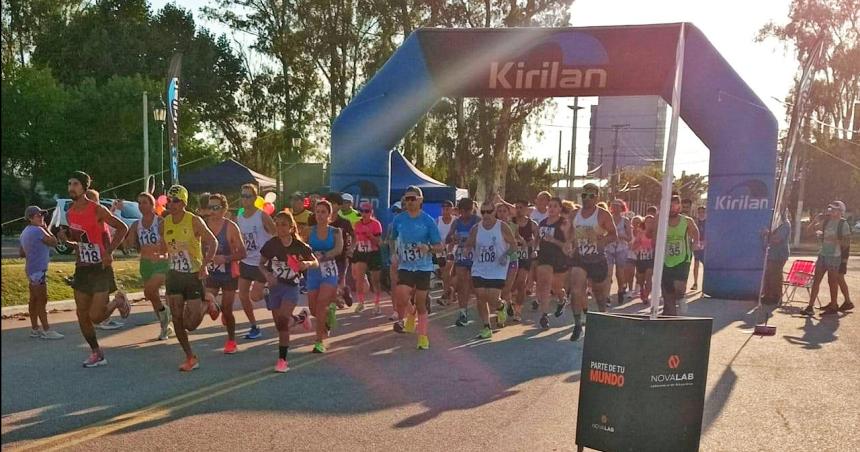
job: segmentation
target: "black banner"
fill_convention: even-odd
[[[583,352],[576,435],[577,445],[605,451],[698,451],[701,432],[712,323],[711,318],[662,318],[651,321],[647,316],[598,314],[589,313]]]

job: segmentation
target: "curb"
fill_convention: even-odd
[[[67,300],[49,301],[46,308],[49,313],[53,310],[63,311],[66,310],[74,310],[76,306],[74,299],[65,299]],[[4,317],[17,315],[29,312],[27,304],[4,307],[2,307],[2,316]],[[128,300],[131,302],[141,300],[145,297],[143,292],[132,292],[127,294]]]

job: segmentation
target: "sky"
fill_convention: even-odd
[[[793,51],[773,39],[758,43],[753,41],[759,29],[771,20],[781,25],[786,22],[791,0],[724,0],[717,2],[701,0],[575,0],[571,8],[571,26],[623,25],[686,22],[696,25],[767,106],[778,120],[781,128],[787,128],[783,105],[774,98],[783,99],[789,91],[798,67]],[[552,160],[555,168],[558,152],[558,130],[562,131],[562,154],[565,159],[570,148],[572,112],[565,106],[572,103],[572,99],[557,98],[554,116],[538,121],[541,133],[525,137],[525,156]],[[682,122],[679,132],[674,174],[678,176],[681,172],[707,174],[709,151]],[[589,105],[596,103],[597,98],[580,98],[579,105],[585,107],[578,116],[577,154],[575,167],[577,175],[585,174],[587,163],[588,133]],[[231,31],[223,25],[201,19],[200,8],[210,2],[203,0],[176,0],[176,4],[192,10],[200,24],[218,34],[225,33],[231,35]],[[165,0],[151,0],[152,9],[157,10],[169,2]],[[231,36],[248,45],[248,36]]]

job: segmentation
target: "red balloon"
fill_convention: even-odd
[[[164,206],[167,204],[167,199],[166,195],[162,194],[157,199],[157,205]]]
[[[265,203],[263,209],[263,210],[266,214],[271,215],[274,213],[275,209],[274,205],[271,203]]]

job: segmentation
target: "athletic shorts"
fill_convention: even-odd
[[[204,292],[203,282],[199,277],[198,272],[190,273],[168,270],[165,285],[166,291],[166,295],[181,295],[184,301],[193,300],[202,300]]]
[[[208,289],[212,289],[216,291],[219,289],[225,292],[234,291],[238,290],[238,279],[231,276],[233,275],[226,273],[210,273],[205,282],[205,287]]]
[[[690,267],[690,262],[685,262],[674,267],[664,267],[662,277],[661,286],[664,293],[675,293],[674,282],[683,282],[686,288]],[[684,295],[683,294],[675,294],[677,295]]]
[[[503,289],[506,281],[504,280],[491,279],[487,279],[479,277],[472,277],[472,281],[474,289]]]
[[[352,263],[363,263],[367,265],[368,270],[373,271],[378,271],[382,269],[382,264],[381,253],[378,251],[374,251],[370,252],[359,252],[355,253],[352,259]]]
[[[427,291],[430,287],[430,281],[432,272],[424,271],[418,271],[398,270],[397,275],[398,280],[396,285],[404,285],[416,290]]]
[[[165,275],[169,269],[169,263],[165,260],[158,260],[154,261],[146,259],[141,259],[139,263],[139,270],[142,281],[146,282],[147,281],[158,274]]]
[[[29,285],[37,285],[39,286],[46,285],[46,279],[47,269],[41,270],[35,272],[28,275]]]
[[[338,287],[339,280],[338,275],[334,275],[323,277],[323,276],[319,268],[312,268],[307,271],[306,284],[307,291],[317,291],[324,285],[328,285],[334,288]]]
[[[699,262],[702,263],[704,262],[704,251],[703,249],[701,250],[694,250],[693,253],[694,258]]]
[[[433,264],[439,266],[437,267],[442,268],[446,266],[448,261],[448,257],[446,256],[441,256],[437,257],[435,254],[432,258],[432,260]]]
[[[91,295],[98,293],[111,293],[117,290],[114,274],[112,267],[103,268],[100,263],[96,265],[80,266],[76,266],[72,287],[76,290]]]
[[[559,255],[555,253],[539,252],[537,259],[538,265],[552,266],[554,273],[566,273],[569,269],[569,259],[564,255]]]
[[[654,259],[648,260],[636,260],[635,264],[637,273],[645,273],[649,269],[653,269],[654,265]]]
[[[587,279],[591,280],[594,283],[601,283],[605,281],[608,276],[608,262],[606,258],[598,256],[587,261],[578,256],[576,256],[572,259],[571,266],[581,268],[586,272]]]
[[[531,267],[533,260],[534,259],[522,259],[518,260],[518,268],[520,269],[529,270]]]
[[[278,282],[275,286],[270,288],[265,298],[267,310],[274,311],[280,309],[281,305],[286,302],[290,302],[296,305],[299,305],[299,287],[282,282]]]
[[[247,264],[243,262],[240,262],[240,278],[251,281],[255,281],[261,283],[265,283],[266,279],[257,266]]]
[[[842,263],[841,257],[833,256],[823,256],[819,255],[815,265],[817,270],[822,271],[839,271]]]
[[[607,248],[605,253],[607,265],[610,266],[624,266],[628,264],[628,247],[624,246],[623,247],[615,248],[616,247]]]

